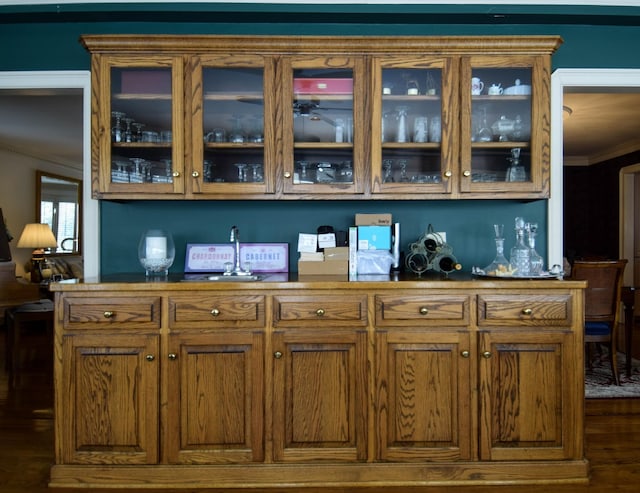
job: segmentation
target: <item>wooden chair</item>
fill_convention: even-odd
[[[588,285],[585,291],[585,344],[602,343],[607,345],[609,352],[614,383],[620,385],[617,366],[617,351],[616,344],[624,269],[627,263],[626,259],[619,260],[599,261],[574,261],[571,278],[581,280],[588,280]]]

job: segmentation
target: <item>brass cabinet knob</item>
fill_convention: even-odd
[[[145,357],[146,360],[150,362],[155,360],[155,356],[151,354],[147,354]]]
[[[452,176],[452,172],[449,170],[448,170],[444,172],[444,176],[447,178],[450,178]]]
[[[492,352],[486,351],[482,353],[483,358],[487,359],[491,358],[492,354],[490,353]]]
[[[463,172],[463,176],[466,177],[472,176],[471,175],[471,171],[469,170],[464,170]]]
[[[180,176],[180,172],[178,171],[173,171],[172,176],[177,178],[178,177]]]
[[[427,315],[429,312],[428,308],[424,306],[420,307],[419,312],[421,315]]]
[[[530,315],[533,313],[532,309],[528,308],[526,308],[522,310],[522,314],[525,315],[529,316]]]
[[[192,173],[192,177],[196,178],[200,176],[198,175],[200,175],[198,171],[193,171]]]
[[[109,319],[114,317],[115,316],[115,312],[111,311],[105,311],[103,314],[104,318],[105,318]]]
[[[274,358],[277,359],[281,359],[283,355],[282,352],[278,351],[274,352]]]
[[[287,171],[287,172],[284,173],[284,177],[287,178],[291,178],[291,173]]]
[[[216,308],[213,308],[210,312],[212,316],[216,317],[220,315],[220,310]]]
[[[470,352],[468,350],[464,350],[460,353],[463,358],[469,358],[470,356]]]
[[[319,317],[321,317],[325,315],[325,310],[321,308],[320,308],[316,310],[316,315]]]
[[[176,360],[177,358],[177,354],[175,353],[169,353],[168,355],[168,359],[171,360]]]

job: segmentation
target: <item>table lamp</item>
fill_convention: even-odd
[[[57,247],[57,242],[53,233],[48,224],[40,223],[32,223],[26,225],[17,243],[17,248],[33,248],[31,263],[31,282],[36,282],[38,283],[42,281],[41,265],[45,258],[44,253],[44,248],[53,248]]]

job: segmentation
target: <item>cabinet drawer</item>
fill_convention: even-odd
[[[482,326],[570,326],[572,321],[572,294],[550,294],[546,295],[534,294],[490,295],[478,295],[478,324]]]
[[[448,295],[408,296],[395,294],[393,295],[379,295],[375,296],[376,308],[376,326],[385,327],[433,326],[469,326],[469,295]]]
[[[310,295],[308,296],[274,296],[274,318],[273,322],[275,326],[306,326],[310,327],[345,326],[367,326],[367,305],[366,296],[321,295],[317,296]]]
[[[99,297],[87,297],[77,298],[69,297],[64,299],[63,306],[63,324],[65,329],[102,329],[109,328],[156,329],[160,328],[160,312],[161,302],[159,297],[115,297],[111,298]]]
[[[169,297],[169,322],[171,328],[182,327],[235,327],[250,328],[265,327],[265,297],[261,295],[226,295],[194,294],[196,295],[175,296]]]

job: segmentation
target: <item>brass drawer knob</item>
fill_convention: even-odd
[[[278,351],[274,352],[274,358],[277,359],[281,359],[283,355],[282,352]]]
[[[216,317],[220,315],[220,310],[216,308],[213,308],[210,312],[212,316]]]
[[[321,308],[320,308],[316,310],[316,315],[319,317],[321,317],[325,315],[325,310]]]
[[[529,316],[533,313],[532,309],[528,308],[526,308],[522,310],[522,314],[525,315]]]
[[[196,178],[199,177],[199,172],[197,171],[193,171],[192,173],[192,177]]]
[[[178,171],[173,171],[172,176],[177,178],[178,177],[180,176],[180,172]]]
[[[105,311],[103,314],[104,318],[105,318],[109,319],[114,317],[115,316],[115,312],[111,311]]]
[[[472,176],[471,175],[471,171],[469,170],[464,170],[463,172],[463,176],[466,177]]]
[[[176,360],[177,358],[177,354],[175,353],[169,353],[168,355],[168,359],[171,360]]]
[[[464,350],[460,353],[463,358],[469,358],[470,356],[470,352],[466,350]]]
[[[427,315],[429,313],[429,309],[427,307],[423,306],[424,307],[420,307],[419,312],[422,315]]]
[[[492,352],[486,351],[482,353],[483,358],[487,359],[491,358],[492,354],[490,353]]]
[[[452,172],[450,170],[446,170],[448,171],[445,171],[444,176],[446,178],[450,178],[452,176]]]
[[[287,178],[291,178],[291,173],[287,171],[287,172],[284,173],[284,177]]]
[[[146,360],[150,362],[155,360],[155,356],[151,354],[147,354],[145,357]]]

